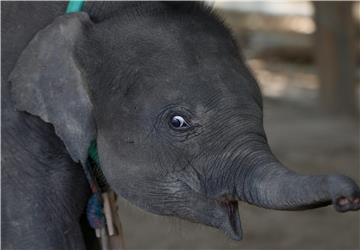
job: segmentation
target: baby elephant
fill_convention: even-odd
[[[333,204],[338,212],[360,209],[360,189],[352,179],[341,175],[300,175],[282,165],[273,155],[268,145],[262,122],[262,99],[258,85],[239,54],[235,41],[219,19],[206,8],[196,3],[140,2],[87,2],[83,12],[63,15],[65,7],[63,2],[39,3],[3,3],[3,56],[7,61],[3,67],[3,128],[2,188],[3,200],[3,248],[8,249],[71,249],[85,248],[78,220],[89,196],[89,188],[81,167],[87,159],[87,150],[92,140],[96,140],[102,169],[109,184],[118,194],[139,207],[156,214],[174,216],[219,228],[235,241],[243,238],[237,203],[243,201],[265,208],[285,210],[301,210]]]

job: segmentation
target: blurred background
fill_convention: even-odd
[[[232,31],[249,66],[257,78],[264,97],[264,124],[270,144],[275,154],[284,164],[301,173],[308,174],[340,173],[350,176],[359,182],[359,128],[360,30],[360,2],[312,2],[308,1],[260,2],[213,2],[208,2],[223,19]],[[360,249],[359,213],[338,214],[331,207],[299,212],[271,211],[240,203],[239,207],[244,233],[244,240],[239,242],[230,240],[218,230],[173,218],[162,217],[143,212],[121,199],[120,204],[120,217],[123,225],[127,249],[324,249]]]

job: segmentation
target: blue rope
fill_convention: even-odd
[[[105,226],[105,216],[103,212],[103,202],[101,194],[104,190],[104,187],[107,187],[107,183],[104,183],[105,178],[103,177],[98,160],[97,156],[97,152],[96,141],[94,140],[91,144],[88,151],[88,158],[85,167],[83,168],[86,175],[92,191],[92,195],[89,200],[87,204],[86,212],[88,221],[91,227],[95,229],[101,228]]]
[[[105,217],[103,211],[103,202],[99,193],[93,193],[89,200],[87,204],[86,213],[88,221],[90,225],[93,229],[96,229],[101,228],[105,226]]]

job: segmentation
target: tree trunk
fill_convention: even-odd
[[[316,25],[315,42],[315,53],[320,83],[320,101],[324,109],[332,113],[353,114],[357,114],[356,75],[356,67],[355,63],[356,57],[356,36],[355,32],[356,28],[355,19],[353,15],[353,2],[314,2],[315,8],[315,21]]]

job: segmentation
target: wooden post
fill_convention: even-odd
[[[114,235],[110,236],[110,249],[119,250],[125,250],[125,244],[123,231],[121,223],[119,216],[119,214],[116,195],[113,191],[109,191],[108,194],[109,203],[111,211],[113,224],[114,227],[116,232]]]
[[[344,2],[314,2],[315,8],[315,20],[316,26],[315,41],[315,53],[318,72],[320,83],[320,100],[323,108],[332,113],[353,114],[357,112],[356,77],[356,33],[355,35],[356,26],[355,19],[353,15],[353,2],[342,1]]]

